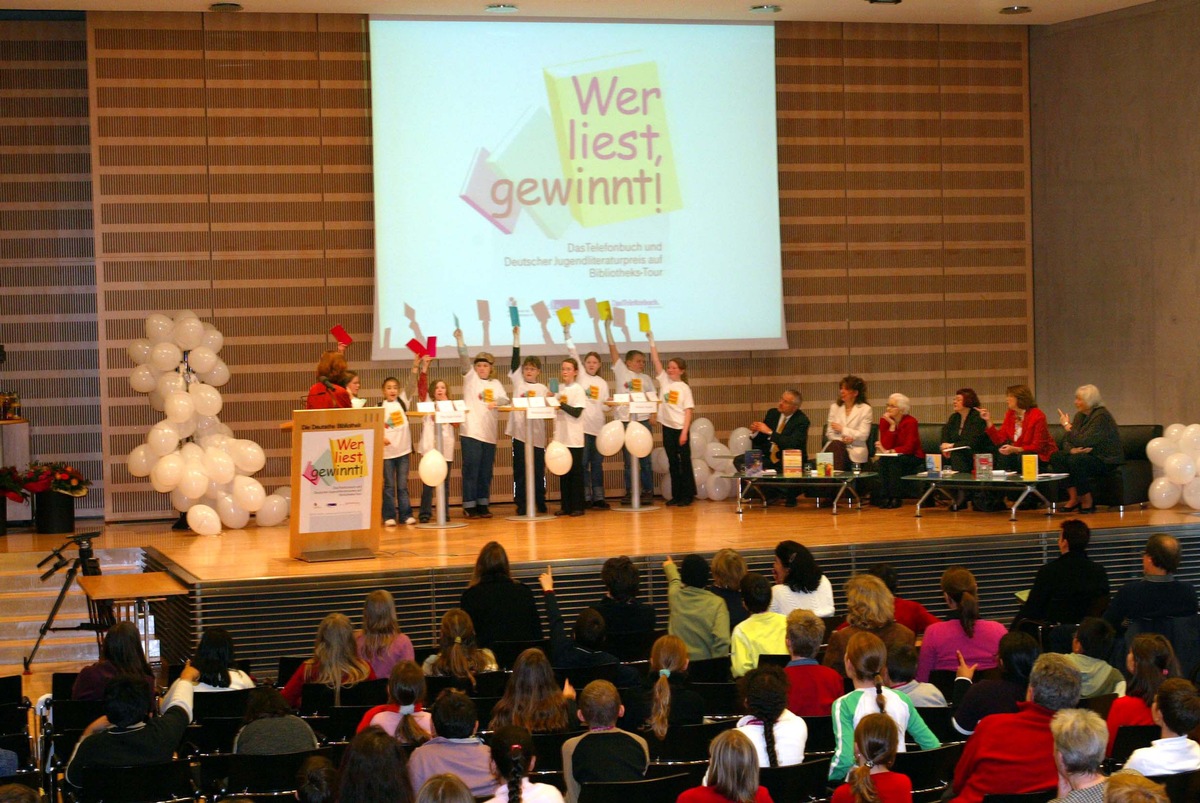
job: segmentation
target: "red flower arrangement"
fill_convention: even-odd
[[[86,496],[91,482],[76,469],[65,463],[54,462],[50,463],[31,463],[22,477],[24,490],[33,494],[49,491],[61,493],[76,497]]]
[[[28,495],[24,487],[24,479],[21,473],[13,466],[0,467],[0,497],[19,503],[26,501]]]

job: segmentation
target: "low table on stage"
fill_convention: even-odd
[[[186,595],[189,590],[165,572],[147,572],[143,573],[78,576],[77,581],[90,601],[94,603],[103,602],[111,603],[118,618],[135,621],[140,618],[145,651],[148,659],[150,651],[149,603],[162,601],[171,596]],[[133,615],[121,616],[121,612]]]
[[[1018,508],[1031,493],[1045,504],[1045,515],[1052,515],[1055,507],[1040,490],[1040,486],[1056,483],[1067,478],[1069,474],[1039,474],[1036,479],[1026,480],[1015,474],[1009,475],[998,474],[991,479],[978,479],[969,472],[957,472],[948,474],[936,474],[931,476],[927,473],[923,473],[904,476],[902,480],[926,484],[927,488],[916,504],[915,516],[919,518],[921,514],[921,507],[932,494],[938,491],[960,490],[965,491],[992,490],[1015,492],[1020,491],[1019,496],[1011,507],[1010,520],[1016,521]]]
[[[743,472],[720,475],[726,478],[736,479],[738,483],[738,491],[736,499],[736,512],[742,514],[746,492],[757,486],[789,487],[802,489],[826,487],[838,488],[832,503],[832,514],[837,515],[839,502],[847,492],[854,500],[847,503],[849,508],[862,507],[862,501],[855,487],[859,480],[874,478],[879,474],[872,472],[854,472],[835,472],[830,476],[806,475],[788,478],[778,474],[748,475]]]

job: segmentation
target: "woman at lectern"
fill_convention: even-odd
[[[850,463],[863,464],[868,461],[867,439],[870,433],[874,413],[867,400],[865,382],[859,376],[847,375],[839,382],[839,399],[832,404],[829,411],[825,433],[826,449],[834,454],[833,463],[836,471],[850,470]]]
[[[307,396],[306,409],[328,409],[349,408],[353,405],[350,396],[345,387],[345,377],[348,367],[345,357],[338,351],[324,351],[316,367],[317,381],[311,386]]]

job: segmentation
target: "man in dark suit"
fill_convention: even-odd
[[[749,428],[753,432],[752,447],[761,451],[763,456],[763,466],[782,474],[782,451],[790,449],[806,450],[810,420],[799,408],[802,403],[802,394],[796,389],[784,390],[777,407],[766,412],[762,421],[754,421]],[[795,506],[798,489],[788,488],[784,495],[787,507]]]

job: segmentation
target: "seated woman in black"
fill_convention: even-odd
[[[1096,386],[1090,384],[1077,387],[1074,402],[1077,412],[1072,420],[1060,409],[1060,422],[1066,432],[1059,451],[1051,455],[1051,469],[1056,472],[1067,472],[1070,476],[1067,482],[1068,500],[1061,512],[1090,513],[1096,511],[1092,494],[1095,482],[1123,463],[1123,454],[1116,422],[1105,406]]]

